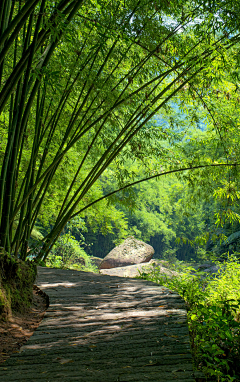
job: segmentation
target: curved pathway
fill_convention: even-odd
[[[54,381],[63,382],[74,381],[85,382],[171,382],[175,381],[190,382],[195,382],[192,365],[192,358],[190,353],[189,336],[187,325],[185,303],[179,296],[166,288],[147,281],[67,270],[44,268],[39,267],[38,272],[37,284],[49,297],[50,305],[40,326],[19,353],[12,355],[0,368],[0,382],[50,382]]]

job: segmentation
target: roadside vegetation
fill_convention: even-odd
[[[240,264],[238,260],[235,256],[231,256],[226,261],[217,263],[219,269],[217,273],[212,275],[207,275],[200,271],[196,272],[195,268],[187,266],[182,263],[172,264],[172,268],[179,272],[179,276],[170,277],[162,274],[158,266],[147,274],[147,270],[141,273],[139,277],[143,279],[155,282],[179,293],[184,299],[186,303],[188,312],[188,321],[191,343],[191,348],[194,360],[195,368],[204,372],[207,381],[227,382],[240,381],[240,365],[239,361],[240,357]]]

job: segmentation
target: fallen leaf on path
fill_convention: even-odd
[[[173,371],[172,372],[172,373],[181,372],[185,372],[185,370],[183,369],[178,369]]]
[[[75,362],[71,359],[62,359],[58,362],[60,362],[60,364],[65,364]]]

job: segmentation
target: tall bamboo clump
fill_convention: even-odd
[[[46,258],[52,246],[68,221],[94,203],[91,190],[103,173],[119,155],[123,153],[156,113],[186,87],[192,92],[201,72],[208,70],[209,64],[220,54],[225,55],[227,50],[238,40],[238,35],[228,38],[211,36],[211,28],[203,28],[202,36],[196,39],[193,34],[194,20],[199,14],[199,8],[186,7],[186,12],[178,18],[179,8],[173,6],[174,25],[163,20],[170,7],[167,2],[153,7],[151,2],[140,0],[110,2],[105,4],[81,0],[63,0],[54,2],[45,0],[2,0],[0,15],[0,105],[2,145],[0,195],[0,245],[9,253],[26,261],[28,254],[28,241],[49,192],[64,164],[64,160],[74,147],[78,152],[78,166],[68,184],[50,232],[44,238],[42,248],[36,257],[38,261]],[[188,46],[180,41],[183,28],[189,32]],[[166,136],[162,127],[162,140]]]
[[[0,190],[0,214],[1,218],[0,231],[0,244],[8,253],[12,253],[16,256],[20,250],[24,259],[26,257],[27,245],[36,211],[33,206],[36,187],[34,187],[40,176],[40,172],[35,172],[36,158],[41,140],[41,119],[43,112],[43,103],[44,95],[41,86],[44,70],[47,66],[67,24],[71,22],[76,13],[81,6],[82,1],[63,0],[58,2],[55,7],[51,7],[52,2],[44,0],[31,0],[27,1],[3,0],[1,3],[0,20],[0,83],[1,87],[0,102],[1,123],[3,124],[2,137],[5,148],[2,163]],[[23,175],[22,166],[23,156],[29,120],[33,107],[37,109],[36,114],[34,138],[32,143],[31,154],[28,160],[28,167]]]

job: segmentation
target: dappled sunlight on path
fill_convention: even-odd
[[[1,382],[68,381],[107,382],[182,381],[195,381],[193,373],[186,316],[185,302],[176,294],[166,288],[147,281],[67,270],[44,268],[39,268],[37,284],[49,297],[50,305],[40,326],[21,350],[0,367],[0,378]]]

